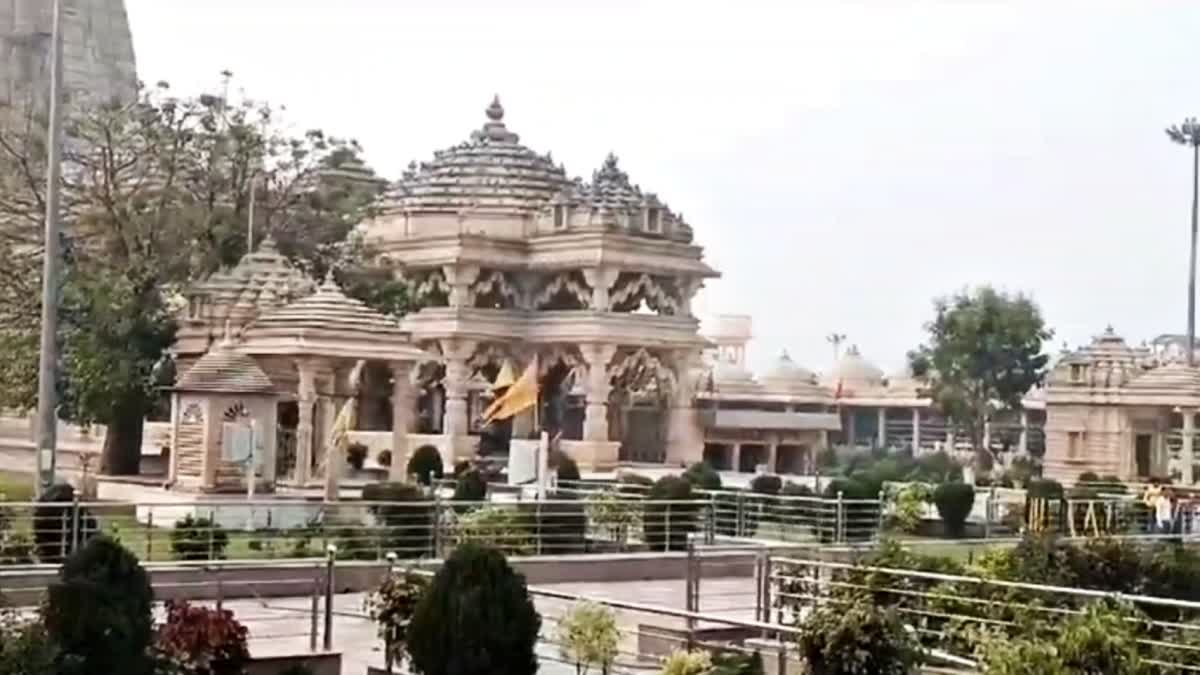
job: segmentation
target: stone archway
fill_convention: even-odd
[[[664,462],[667,454],[668,418],[670,403],[677,385],[674,373],[657,355],[644,348],[621,351],[611,372],[612,389],[609,400],[609,420],[610,436],[621,443],[619,458],[623,461],[657,463]]]

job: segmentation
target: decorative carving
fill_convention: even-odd
[[[533,306],[539,310],[579,310],[588,308],[591,298],[591,291],[579,271],[557,273],[533,298]]]
[[[539,360],[538,366],[539,376],[545,376],[551,369],[560,364],[565,366],[577,377],[586,376],[586,363],[577,348],[571,346],[559,344],[554,344],[538,352]]]
[[[490,365],[498,366],[508,359],[512,359],[513,355],[508,346],[501,343],[481,343],[467,361],[467,365],[473,374]]]
[[[203,408],[197,403],[190,403],[184,410],[180,420],[182,424],[202,424],[205,418]]]
[[[677,379],[674,371],[655,355],[644,348],[640,348],[635,351],[628,353],[612,368],[611,377],[617,388],[632,393],[668,395],[677,387]]]
[[[508,309],[520,307],[521,291],[515,284],[510,283],[505,272],[497,270],[491,270],[480,274],[476,281],[470,285],[469,294],[472,305],[477,308],[498,309]]]
[[[611,294],[610,306],[614,311],[625,312],[636,311],[644,301],[651,310],[663,315],[677,315],[681,308],[674,285],[669,279],[660,281],[647,274],[622,274],[618,279],[616,288]]]
[[[450,286],[447,282],[444,272],[440,269],[434,269],[418,274],[410,283],[410,291],[417,302],[426,306],[449,306]]]
[[[223,419],[227,422],[235,422],[250,416],[250,412],[241,401],[235,403],[225,410],[223,414]]]

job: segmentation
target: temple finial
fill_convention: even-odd
[[[334,276],[334,271],[332,267],[327,271],[320,290],[327,291],[338,291],[339,289]]]
[[[500,101],[498,94],[495,94],[491,103],[486,110],[486,114],[489,119],[494,122],[502,122],[504,114],[504,109]]]

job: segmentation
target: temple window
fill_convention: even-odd
[[[646,219],[646,226],[645,228],[647,232],[656,233],[660,232],[661,227],[660,222],[660,211],[656,208],[651,208],[647,210]]]
[[[1084,432],[1078,431],[1068,432],[1067,457],[1073,460],[1082,458],[1084,440]]]
[[[1070,364],[1070,381],[1073,383],[1082,383],[1084,379],[1085,366],[1082,364]]]

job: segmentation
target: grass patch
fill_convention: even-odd
[[[32,475],[0,470],[0,501],[19,502],[28,502],[34,500],[34,479]]]

